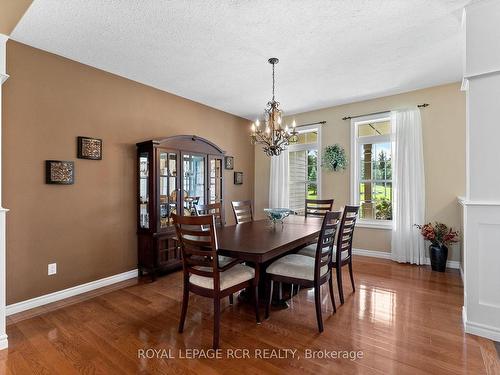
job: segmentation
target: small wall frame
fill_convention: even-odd
[[[234,184],[237,185],[242,185],[243,183],[243,172],[234,172]]]
[[[227,170],[233,170],[234,168],[234,157],[230,156],[225,156],[224,159],[224,168]]]
[[[50,184],[69,185],[74,184],[74,172],[75,170],[73,161],[49,160],[45,160],[46,178],[46,184]]]
[[[81,159],[98,160],[102,160],[102,139],[92,138],[88,137],[78,136],[77,139],[77,157]]]

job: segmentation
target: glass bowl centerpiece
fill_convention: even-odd
[[[269,219],[274,225],[278,222],[280,222],[283,226],[284,222],[284,219],[289,216],[289,215],[294,213],[295,212],[287,208],[265,208],[264,211]]]

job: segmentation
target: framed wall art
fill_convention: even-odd
[[[224,166],[226,170],[233,170],[234,168],[234,157],[230,156],[225,156],[224,159]]]
[[[76,156],[81,159],[100,160],[102,159],[102,139],[92,138],[88,137],[78,136],[77,139],[77,146],[78,151]]]
[[[46,177],[46,184],[58,184],[69,185],[74,183],[74,161],[47,160],[45,161]]]
[[[243,172],[234,172],[234,183],[235,185],[239,185],[243,184]]]

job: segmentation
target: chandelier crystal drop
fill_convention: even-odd
[[[287,125],[283,126],[283,111],[279,109],[280,103],[275,100],[275,65],[279,62],[278,58],[271,58],[267,61],[272,65],[272,78],[273,82],[272,89],[272,98],[267,104],[264,114],[263,125],[258,118],[251,126],[251,140],[252,144],[261,144],[265,153],[269,156],[278,156],[289,144],[297,141],[297,135],[296,124],[294,120],[291,127]]]

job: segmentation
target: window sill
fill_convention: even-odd
[[[382,221],[384,222],[368,221],[359,220],[356,222],[356,226],[359,227],[364,228],[377,229],[392,230],[393,225],[392,221]]]

